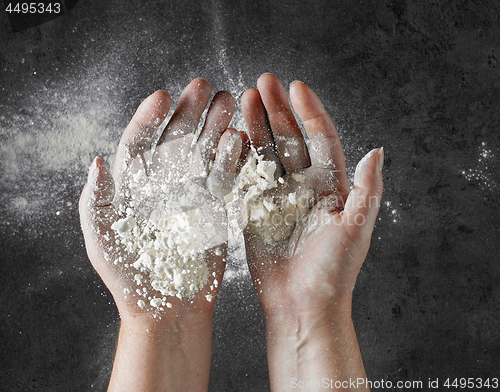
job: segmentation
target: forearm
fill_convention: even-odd
[[[275,392],[289,391],[299,389],[303,391],[334,390],[347,390],[366,391],[365,385],[357,384],[358,380],[366,380],[366,375],[349,309],[349,311],[335,316],[316,318],[309,315],[296,316],[274,317],[266,319],[266,338],[271,388]]]
[[[202,319],[190,320],[175,320],[170,323],[159,322],[152,319],[148,322],[122,321],[114,364],[108,391],[135,391],[139,392],[146,391],[206,391],[208,387],[211,353],[211,317],[206,316]]]

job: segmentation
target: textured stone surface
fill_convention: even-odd
[[[233,2],[228,0],[167,2],[81,0],[70,12],[45,24],[13,34],[5,13],[0,18],[0,233],[2,251],[0,257],[0,391],[65,391],[106,390],[119,325],[112,297],[87,261],[76,208],[88,165],[95,154],[109,154],[140,101],[156,89],[167,89],[175,100],[191,78],[202,76],[211,82],[214,90],[227,89],[238,98],[264,72],[274,72],[287,84],[296,79],[305,81],[318,93],[338,127],[344,145],[350,178],[359,159],[372,148],[383,146],[386,153],[384,198],[369,254],[358,279],[354,299],[354,320],[368,376],[372,380],[422,380],[451,377],[497,377],[500,360],[499,226],[500,32],[500,3],[496,0],[473,1],[343,0]],[[261,310],[248,278],[224,281],[215,316],[211,391],[269,391]],[[73,132],[68,138],[77,138],[79,129],[95,128],[97,143],[91,152],[73,147],[59,157],[52,137],[65,133],[65,126]],[[33,143],[51,147],[48,158]],[[22,137],[35,137],[31,145]],[[242,123],[238,114],[234,126]]]

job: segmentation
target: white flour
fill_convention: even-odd
[[[139,171],[128,178],[128,186],[137,199],[154,198],[155,207],[146,213],[133,207],[146,204],[132,202],[130,207],[120,208],[124,216],[113,224],[112,228],[118,237],[118,241],[135,259],[133,263],[124,267],[135,269],[134,278],[136,284],[141,287],[146,280],[159,295],[148,293],[144,286],[136,290],[137,294],[149,299],[150,307],[162,309],[169,304],[166,299],[173,296],[190,299],[209,283],[210,273],[206,259],[206,251],[213,248],[216,255],[222,254],[218,246],[228,242],[228,224],[225,210],[219,200],[206,198],[206,190],[186,180],[186,176],[179,173],[167,177],[178,179],[173,185],[155,176],[146,176],[144,169]],[[295,224],[311,207],[313,191],[299,185],[304,179],[302,175],[296,174],[285,180],[281,178],[275,181],[276,163],[265,160],[253,147],[237,178],[232,192],[226,196],[230,228],[249,226],[249,230],[261,236],[266,244],[271,245],[290,237]],[[281,183],[285,188],[288,182],[294,183],[295,192],[276,193]],[[192,164],[198,160],[193,156],[186,164],[196,173],[202,169]],[[218,287],[218,282],[215,278],[210,284],[211,290]],[[193,135],[184,136],[185,143],[190,144]],[[148,306],[141,298],[137,304],[142,308]],[[177,139],[174,143],[176,148],[184,142]],[[208,294],[205,299],[210,302],[214,297]],[[231,189],[231,184],[225,184],[227,188]],[[235,225],[233,219],[240,220]],[[120,259],[114,262],[124,262]],[[175,193],[168,190],[175,189]]]
[[[153,213],[149,220],[135,219],[132,211],[124,218],[114,223],[112,227],[118,234],[121,242],[130,253],[134,253],[138,258],[132,265],[137,271],[145,274],[154,290],[158,291],[164,296],[172,296],[192,298],[197,291],[204,287],[208,279],[209,274],[202,247],[197,249],[192,241],[196,239],[193,228],[199,224],[197,214],[175,213],[160,205]],[[139,273],[135,275],[135,281],[139,286],[145,277]],[[163,302],[154,297],[151,301],[152,306],[156,307]]]
[[[191,148],[194,135],[190,134],[164,144],[156,149],[158,163],[149,163],[147,175],[141,160],[134,161],[140,166],[127,176],[127,187],[130,200],[117,208],[123,217],[112,224],[112,229],[117,235],[117,240],[134,259],[132,264],[125,263],[124,267],[135,269],[134,280],[139,287],[137,294],[149,299],[149,304],[154,308],[171,307],[166,297],[174,297],[192,299],[196,293],[207,285],[210,276],[206,252],[211,248],[216,256],[223,255],[218,246],[227,242],[227,221],[224,207],[220,201],[212,196],[203,185],[205,176],[204,164],[197,148]],[[137,303],[141,308],[147,306],[142,299]],[[213,280],[211,286],[212,290],[218,286],[218,282]],[[150,285],[155,293],[148,293],[146,287]],[[145,154],[147,162],[150,158],[150,151]],[[212,300],[212,295],[206,295],[207,302]],[[123,258],[118,258],[115,263],[124,262]]]
[[[123,128],[116,113],[120,111],[113,97],[93,79],[89,79],[83,74],[75,81],[62,80],[60,84],[47,84],[43,78],[38,85],[35,80],[28,91],[20,91],[18,95],[5,96],[0,105],[0,202],[2,214],[0,218],[0,229],[12,232],[12,227],[20,227],[30,238],[42,235],[54,226],[54,221],[66,224],[68,228],[74,230],[75,235],[79,233],[79,225],[75,222],[70,222],[74,217],[78,202],[78,194],[86,180],[86,170],[96,155],[111,165]],[[73,272],[69,267],[65,270]]]
[[[273,245],[291,235],[296,222],[308,212],[313,202],[313,190],[302,185],[305,178],[302,174],[297,173],[275,180],[276,165],[273,161],[268,161],[252,147],[245,163],[241,170],[232,194],[227,198],[233,203],[237,203],[236,209],[240,209],[240,228],[247,228],[252,232],[260,235],[267,245]],[[242,198],[237,196],[243,194]]]

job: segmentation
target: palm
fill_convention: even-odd
[[[324,304],[342,285],[344,277],[342,272],[349,267],[346,263],[348,259],[346,252],[346,237],[341,225],[335,223],[335,217],[338,213],[338,209],[325,200],[313,206],[305,217],[304,222],[297,224],[291,236],[273,247],[266,245],[260,236],[246,231],[246,245],[248,260],[256,287],[267,314],[299,312],[311,310],[315,303]],[[310,178],[314,179],[314,173],[306,168],[305,172],[307,183]],[[331,200],[342,196],[336,193],[329,195]],[[333,179],[336,173],[332,171],[331,175]]]

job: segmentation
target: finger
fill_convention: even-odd
[[[310,162],[306,145],[301,132],[294,115],[289,105],[286,93],[281,83],[277,77],[271,74],[264,74],[259,78],[257,83],[259,92],[268,115],[268,118],[272,131],[279,158],[284,168],[287,172],[292,172],[300,170],[310,166]]]
[[[267,122],[266,113],[259,91],[255,89],[249,89],[242,95],[241,102],[243,116],[248,127],[249,137],[254,148],[268,160],[275,162],[277,168],[276,172],[279,177],[284,172],[275,149],[274,141]],[[245,157],[242,159],[246,159],[246,153]]]
[[[207,182],[208,188],[212,194],[222,200],[228,193],[232,190],[236,176],[238,162],[242,149],[242,141],[239,132],[229,127],[220,138],[213,168],[208,177]]]
[[[113,205],[114,185],[112,175],[102,160],[96,158],[90,169],[87,183],[84,188],[80,199],[79,206],[81,225],[84,236],[87,253],[92,265],[115,297],[116,293],[122,293],[127,281],[127,274],[122,263],[116,263],[121,255],[114,232],[111,228],[112,224],[117,221],[118,215]]]
[[[244,163],[247,157],[251,147],[251,142],[249,137],[247,133],[243,131],[238,131],[241,139],[242,141],[242,148],[238,164],[238,168],[242,166]]]
[[[383,148],[373,150],[364,157],[358,164],[355,173],[354,188],[348,196],[342,216],[343,227],[349,238],[353,240],[356,249],[362,249],[367,251],[379,208],[383,189],[382,168],[384,156]]]
[[[117,150],[114,167],[114,177],[119,188],[124,179],[123,176],[126,168],[132,160],[150,148],[153,137],[156,131],[166,117],[169,111],[171,99],[169,94],[164,91],[157,91],[144,100],[138,108],[131,121],[125,130],[123,134]]]
[[[188,85],[181,94],[176,108],[163,134],[160,139],[158,144],[164,143],[170,140],[176,139],[187,134],[193,133],[196,131],[200,118],[208,103],[211,92],[210,84],[205,80],[201,78],[197,78],[188,84]]]
[[[198,141],[200,148],[203,162],[207,171],[214,160],[219,142],[221,136],[228,127],[233,115],[235,106],[234,99],[230,93],[225,91],[220,91],[215,95],[209,108],[203,128]]]
[[[101,249],[106,246],[105,241],[105,235],[111,226],[112,222],[116,219],[116,213],[112,204],[115,190],[112,176],[103,161],[96,157],[90,169],[87,183],[82,192],[79,203],[79,208],[81,224],[89,257],[93,263],[103,257]]]
[[[96,157],[89,170],[88,180],[87,180],[85,197],[86,203],[83,205],[92,209],[109,206],[112,202],[114,197],[114,182],[109,170],[101,159]]]
[[[293,107],[300,118],[310,139],[310,143],[309,150],[312,166],[326,168],[333,168],[345,172],[345,161],[343,152],[339,137],[336,128],[323,106],[317,95],[306,85],[302,82],[296,81],[291,84],[290,89],[290,96]]]
[[[218,144],[218,148],[214,164],[213,169],[232,173],[236,173],[237,163],[242,150],[242,140],[238,131],[232,128],[228,128],[222,135]]]

